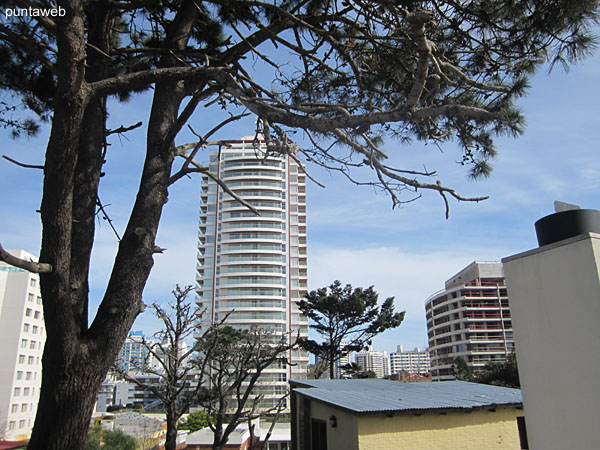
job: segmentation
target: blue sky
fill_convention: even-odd
[[[423,304],[427,297],[442,288],[445,280],[474,260],[496,260],[537,246],[533,225],[536,220],[553,212],[553,200],[560,200],[600,210],[600,122],[598,112],[600,100],[600,53],[566,73],[558,69],[549,74],[542,72],[532,80],[529,95],[519,103],[527,119],[525,134],[517,139],[501,139],[496,142],[499,152],[491,178],[473,182],[458,164],[459,154],[455,147],[447,146],[442,154],[434,146],[387,144],[385,149],[393,161],[406,168],[420,168],[424,162],[439,173],[438,178],[466,196],[490,195],[490,199],[478,204],[451,202],[450,219],[445,221],[443,201],[436,193],[426,193],[420,200],[392,210],[389,198],[368,188],[353,186],[340,177],[309,166],[309,172],[327,187],[322,189],[312,183],[308,185],[307,206],[309,269],[309,289],[321,287],[336,279],[358,286],[374,285],[382,297],[395,296],[397,310],[407,310],[406,319],[399,329],[390,331],[375,339],[374,348],[393,352],[397,345],[427,347]],[[144,294],[145,303],[168,301],[174,284],[186,285],[195,283],[195,262],[200,178],[181,179],[171,190],[156,244],[167,249],[165,255],[156,255],[154,268]],[[39,207],[41,195],[41,171],[17,167],[0,159],[0,240],[5,248],[23,248],[37,254],[40,243]],[[121,139],[113,138],[100,195],[119,231],[124,229],[135,194],[143,157],[145,129],[141,128]],[[92,308],[98,306],[116,248],[116,240],[107,224],[100,221],[93,258],[91,285]],[[0,153],[30,164],[41,164],[49,130],[43,129],[38,138],[13,140],[5,130],[0,130]],[[130,125],[140,120],[147,122],[149,96],[142,96],[134,101],[111,108],[110,126]],[[253,133],[253,120],[227,128],[217,137],[233,139]],[[210,128],[216,118],[201,110],[193,119],[192,126],[199,131]],[[153,332],[157,323],[147,311],[139,317],[133,328]],[[180,137],[178,142],[191,141],[191,134]]]

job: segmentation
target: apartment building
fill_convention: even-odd
[[[370,349],[364,350],[356,353],[355,362],[361,367],[363,371],[371,371],[375,373],[378,378],[384,378],[390,374],[390,361],[387,352],[377,351]]]
[[[390,352],[390,366],[391,374],[397,374],[403,372],[414,374],[426,374],[430,372],[431,365],[429,352],[416,347],[412,350],[404,351],[402,345],[397,345],[397,352]]]
[[[144,366],[152,366],[153,362],[148,347],[153,345],[153,340],[147,339],[142,330],[128,332],[128,336],[125,340],[117,357],[116,364],[120,371],[127,373],[140,371]]]
[[[227,317],[227,322],[232,326],[245,329],[255,325],[291,340],[308,335],[308,321],[298,310],[296,303],[307,291],[306,204],[305,175],[301,166],[290,156],[266,153],[266,144],[249,136],[237,141],[222,142],[218,151],[210,153],[209,170],[224,181],[229,189],[256,208],[261,215],[256,215],[208,176],[203,176],[201,197],[197,273],[197,304],[205,311],[206,324]],[[263,379],[269,381],[269,387],[262,386],[261,392],[266,392],[264,405],[275,404],[289,379],[305,378],[308,356],[304,351],[294,350],[287,356],[294,365],[266,370]]]
[[[30,436],[36,414],[41,382],[42,365],[41,360],[46,337],[38,275],[8,265],[0,262],[0,434],[0,439],[13,440],[26,439]],[[8,250],[8,252],[21,259],[38,260],[35,256],[23,250]]]
[[[455,379],[453,366],[457,358],[461,357],[475,373],[480,372],[486,364],[505,361],[506,357],[514,351],[514,341],[509,303],[502,264],[498,262],[473,262],[444,283],[446,288],[429,297],[425,304],[432,378],[436,381]]]

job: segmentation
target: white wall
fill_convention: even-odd
[[[600,234],[588,234],[579,236],[503,259],[510,300],[519,371],[523,392],[525,412],[530,448],[534,450],[598,450],[600,444]]]

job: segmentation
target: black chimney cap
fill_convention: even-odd
[[[535,226],[539,247],[564,240],[579,235],[591,232],[600,234],[600,211],[591,209],[575,209],[555,213],[544,217],[535,222]]]

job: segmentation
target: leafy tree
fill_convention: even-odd
[[[104,448],[114,450],[137,450],[137,444],[135,438],[132,437],[119,430],[115,430],[113,431],[107,431],[103,433]]]
[[[363,371],[358,373],[354,378],[362,379],[366,379],[377,378],[377,374],[373,371],[369,370],[370,371]]]
[[[179,424],[178,428],[184,430],[189,430],[190,432],[194,432],[204,428],[208,426],[208,418],[206,412],[202,411],[198,411],[191,413],[187,416],[186,420]]]
[[[377,374],[373,371],[369,370],[370,371],[364,371],[362,366],[356,363],[351,363],[341,367],[343,374],[355,379],[373,378],[377,378]]]
[[[319,334],[324,341],[320,342],[309,339],[300,339],[299,345],[328,363],[330,379],[335,378],[335,363],[351,352],[363,350],[369,345],[372,338],[388,329],[395,328],[401,325],[405,312],[394,313],[393,297],[387,298],[380,307],[377,306],[378,296],[372,286],[366,289],[360,288],[354,288],[349,284],[342,287],[340,282],[336,280],[330,286],[306,293],[306,299],[298,302],[298,309],[309,317],[309,326]]]
[[[516,388],[520,388],[520,383],[517,362],[516,355],[514,352],[507,357],[506,361],[497,363],[490,363],[486,365],[481,373],[476,376],[474,381],[485,384],[491,384],[501,386]]]
[[[32,167],[45,170],[40,212],[43,229],[39,263],[17,260],[0,249],[0,260],[40,274],[47,334],[38,411],[29,450],[82,450],[97,391],[142,306],[142,293],[157,254],[164,250],[154,241],[171,184],[193,172],[216,176],[194,159],[200,149],[209,145],[215,132],[250,113],[254,115],[270,153],[284,152],[342,173],[356,183],[374,185],[389,193],[394,205],[412,200],[425,191],[439,192],[448,210],[448,197],[479,202],[484,197],[466,198],[433,178],[437,173],[390,165],[378,144],[382,138],[443,144],[453,139],[461,145],[463,162],[474,175],[488,175],[496,134],[520,134],[523,120],[514,102],[525,91],[528,77],[545,62],[570,64],[594,48],[590,27],[597,19],[598,0],[529,0],[505,3],[498,0],[367,2],[360,0],[325,2],[318,0],[175,0],[159,1],[57,0],[60,16],[8,14],[16,8],[52,8],[47,0],[7,0],[0,7],[4,19],[0,25],[0,86],[4,102],[0,123],[27,134],[35,131],[31,119],[12,118],[13,107],[24,107],[41,120],[52,120],[44,162]],[[109,96],[124,100],[152,87],[152,93],[145,154],[137,195],[127,224],[118,236],[119,248],[97,315],[88,323],[89,268],[94,240],[96,212],[104,210],[98,192],[113,135],[141,126],[141,122],[108,129]],[[195,142],[175,146],[175,139],[200,104],[229,115],[218,124],[208,123]],[[311,142],[302,148],[290,142],[288,133],[303,129]],[[181,158],[182,166],[174,168],[175,158]]]
[[[155,314],[163,323],[163,328],[154,334],[152,343],[143,338],[141,342],[146,349],[148,357],[144,365],[136,368],[136,374],[119,371],[120,376],[126,380],[152,392],[162,403],[166,415],[167,429],[165,450],[175,450],[177,445],[177,423],[181,417],[188,409],[195,396],[201,382],[196,372],[193,355],[196,350],[197,344],[189,348],[182,347],[181,344],[194,333],[199,317],[194,306],[186,300],[193,287],[189,286],[182,288],[177,285],[173,293],[175,301],[169,304],[169,310],[155,303],[151,306]],[[139,377],[140,373],[152,376],[152,380],[148,381],[147,377]]]
[[[453,374],[457,380],[464,381],[474,381],[474,377],[472,369],[462,357],[457,357],[454,361],[452,366]]]
[[[100,425],[96,425],[89,430],[86,443],[85,444],[85,450],[97,450],[101,449],[120,450],[137,450],[137,444],[135,439],[119,430],[114,430],[114,431],[103,429]]]

